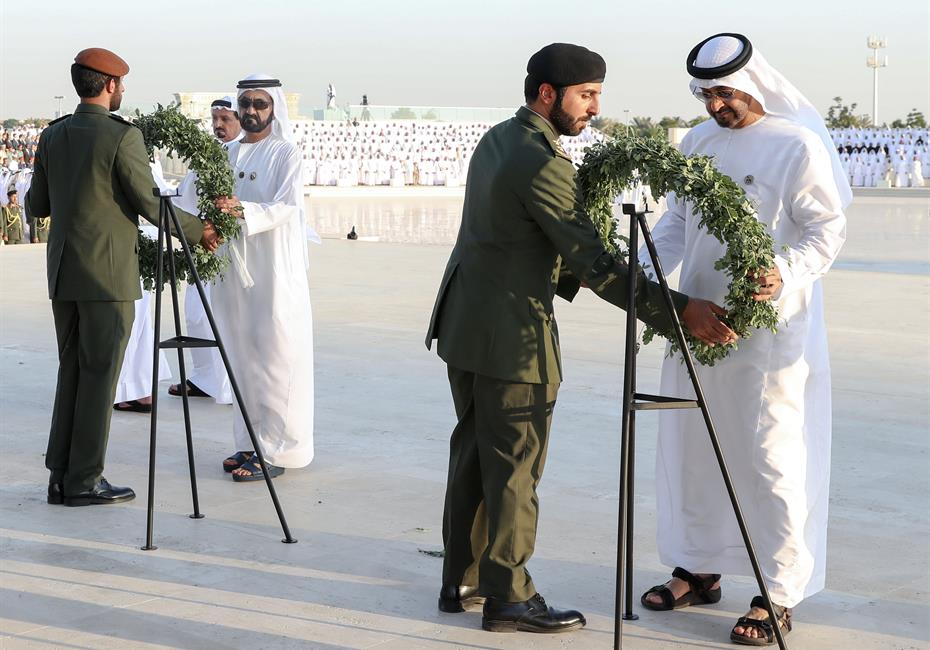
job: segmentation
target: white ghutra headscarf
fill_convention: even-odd
[[[847,176],[843,169],[836,149],[820,113],[800,91],[768,63],[759,51],[755,49],[746,37],[739,34],[723,33],[709,38],[696,46],[689,55],[687,62],[688,72],[693,75],[689,86],[693,94],[696,90],[723,86],[733,88],[749,94],[761,104],[765,112],[799,124],[816,133],[823,142],[831,158],[835,183],[844,208],[852,201],[852,193]]]
[[[296,140],[289,121],[286,99],[280,81],[264,73],[256,73],[248,76],[237,83],[237,100],[245,92],[251,90],[262,90],[269,94],[273,101],[273,109],[274,119],[272,125],[272,134],[296,145]]]

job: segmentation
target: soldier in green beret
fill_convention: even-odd
[[[7,193],[8,201],[7,205],[0,207],[0,228],[2,228],[2,239],[5,244],[20,244],[24,243],[24,232],[22,207],[18,202],[18,193],[16,189],[12,188]]]
[[[57,336],[60,365],[46,459],[50,474],[48,502],[76,506],[125,502],[135,497],[131,488],[112,486],[102,475],[117,379],[134,316],[134,301],[141,297],[138,263],[138,215],[157,225],[159,203],[141,132],[131,124],[110,112],[119,109],[129,65],[116,55],[99,47],[80,51],[71,68],[72,82],[81,100],[74,113],[54,121],[41,133],[36,155],[33,180],[26,198],[27,213],[39,219],[55,214],[56,226],[49,231],[47,254],[48,285]],[[184,236],[212,251],[219,245],[213,224],[177,210]]]
[[[538,512],[537,488],[545,462],[550,423],[562,372],[553,302],[555,294],[571,301],[583,284],[614,305],[627,306],[628,273],[636,273],[636,311],[642,320],[662,330],[671,324],[657,284],[648,281],[640,268],[630,269],[606,251],[592,222],[582,210],[576,194],[575,168],[559,142],[560,135],[577,135],[597,113],[606,66],[600,55],[577,45],[558,43],[543,48],[528,61],[524,105],[513,118],[490,129],[477,146],[470,164],[460,231],[440,285],[426,339],[427,348],[438,338],[438,354],[446,363],[458,423],[452,432],[443,525],[445,551],[439,610],[457,613],[485,598],[482,625],[488,631],[566,632],[586,625],[581,612],[551,608],[538,593],[525,567],[534,550]],[[735,340],[736,335],[717,318],[714,304],[673,292],[673,302],[686,327],[698,338],[714,344]]]

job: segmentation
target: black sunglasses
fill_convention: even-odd
[[[246,97],[242,97],[237,99],[239,108],[246,109],[253,107],[259,111],[270,108],[273,104],[263,99],[251,99]]]

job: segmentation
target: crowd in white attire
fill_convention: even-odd
[[[908,187],[923,187],[930,184],[930,132],[926,129],[907,128],[903,129],[869,129],[852,128],[848,129],[831,129],[830,134],[840,156],[841,163],[851,185],[857,187],[873,187],[884,186],[901,188]]]
[[[15,161],[11,161],[8,167],[0,168],[0,205],[8,205],[7,189],[16,189],[20,197],[24,197],[31,185],[32,177],[32,169],[27,167],[21,167]]]
[[[296,141],[302,152],[305,184],[322,186],[390,186],[399,187],[408,185],[457,187],[464,184],[470,159],[478,142],[492,125],[488,123],[444,123],[429,121],[402,120],[382,122],[295,121],[291,127]],[[589,127],[577,137],[562,137],[563,149],[580,165],[587,147],[605,137]]]

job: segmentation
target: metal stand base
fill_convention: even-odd
[[[615,650],[622,648],[622,621],[638,619],[632,610],[634,459],[635,415],[638,410],[701,408],[705,424],[758,585],[772,622],[778,619],[775,613],[720,445],[716,432],[673,301],[646,219],[649,209],[637,210],[633,204],[623,204],[623,213],[630,217],[629,239],[630,265],[626,328],[624,382],[623,386],[619,507],[614,639]],[[636,366],[637,338],[635,297],[636,293],[636,257],[640,230],[648,250],[663,296],[665,306],[673,322],[676,339],[686,364],[697,400],[686,400],[674,397],[636,393]],[[780,650],[787,649],[780,626],[773,625],[774,635]],[[621,614],[621,601],[625,605]]]
[[[158,354],[160,349],[177,349],[180,380],[180,386],[186,388],[187,380],[183,351],[188,348],[207,347],[217,347],[227,372],[236,402],[243,416],[255,453],[260,463],[268,490],[285,536],[283,543],[297,543],[296,539],[292,537],[265,462],[261,447],[256,437],[237,382],[224,346],[218,332],[210,304],[207,299],[190,250],[190,246],[184,235],[169,195],[163,195],[157,187],[152,191],[160,200],[158,235],[154,336],[154,356],[152,390],[146,542],[141,550],[156,550],[153,541],[155,462],[158,398]],[[172,239],[169,230],[173,231],[178,238],[203,305],[214,339],[210,340],[181,335],[180,313]],[[193,506],[192,519],[203,519],[204,515],[200,511],[193,452],[188,390],[181,390]],[[161,323],[161,303],[164,280],[163,266],[166,253],[167,257],[175,330],[175,337],[160,341]]]

